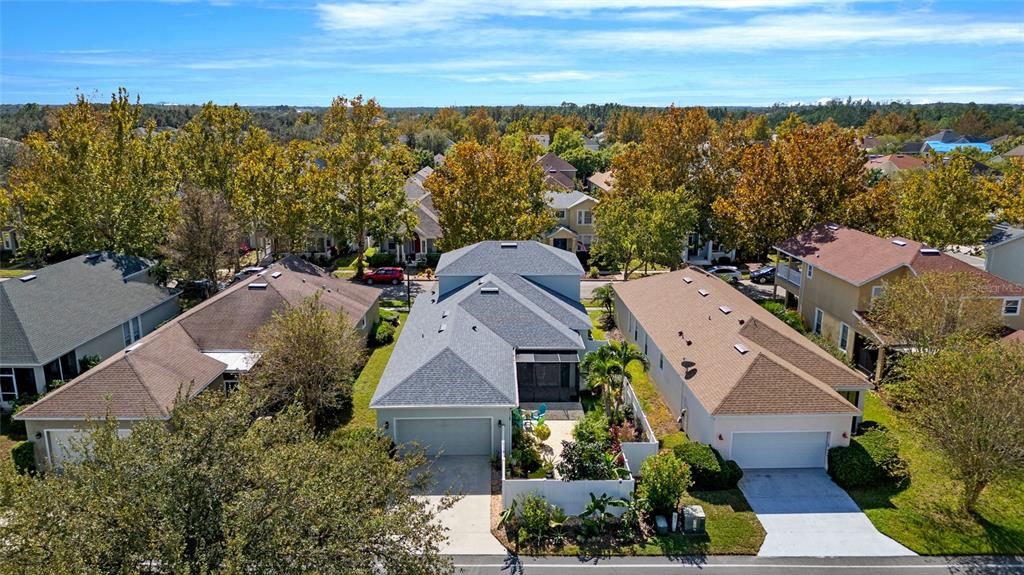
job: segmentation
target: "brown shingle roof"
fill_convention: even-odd
[[[203,353],[215,351],[251,351],[251,338],[275,313],[319,292],[321,304],[332,311],[343,311],[354,320],[363,318],[376,301],[379,292],[372,288],[329,276],[325,271],[297,258],[287,258],[267,268],[262,276],[250,276],[167,323],[126,350],[118,353],[20,412],[19,418],[95,418],[109,415],[120,418],[168,417],[180,393],[189,398],[200,392],[224,372],[226,364]],[[265,289],[248,289],[252,283],[267,283]]]
[[[726,283],[697,269],[687,269],[613,285],[616,294],[635,317],[651,339],[709,413],[723,415],[838,413],[857,413],[857,409],[838,394],[835,389],[866,389],[868,383],[859,375],[786,325],[773,315]],[[693,363],[694,375],[687,380],[683,360]],[[736,350],[737,343],[749,350],[745,354]],[[698,289],[708,291],[708,296],[700,296]],[[730,309],[728,314],[721,312],[721,305]],[[683,277],[691,278],[691,283],[685,283]]]
[[[604,172],[596,172],[587,179],[590,182],[603,191],[609,191],[613,188],[614,179],[613,172],[611,170]]]
[[[777,245],[777,249],[796,257],[830,274],[857,286],[861,286],[901,267],[906,267],[918,274],[933,272],[947,273],[962,272],[971,274],[991,286],[993,295],[1024,295],[1024,288],[979,269],[944,253],[928,254],[920,252],[927,245],[905,238],[886,239],[843,226],[820,224]]]
[[[903,154],[894,154],[873,158],[868,160],[865,166],[868,170],[875,168],[882,170],[885,164],[890,164],[897,170],[902,170],[924,168],[927,164],[925,161],[917,157]]]

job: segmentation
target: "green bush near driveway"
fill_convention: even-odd
[[[23,474],[36,471],[33,442],[29,441],[22,441],[14,445],[11,449],[11,457],[16,470]]]
[[[393,324],[386,322],[382,322],[377,325],[374,334],[374,344],[380,346],[388,344],[394,341],[396,329]]]
[[[899,441],[883,427],[876,427],[852,438],[849,446],[831,448],[828,453],[828,472],[836,483],[845,488],[865,487],[887,485],[898,485],[908,479],[907,465],[899,455]]]
[[[649,502],[654,513],[666,515],[670,514],[678,508],[681,497],[692,484],[690,469],[685,463],[669,452],[663,452],[651,457],[647,458],[641,466],[640,474],[641,478],[637,491],[637,496],[645,498]]]
[[[738,482],[742,477],[742,471],[736,463],[732,461],[726,462],[717,451],[709,445],[697,442],[688,442],[677,446],[672,450],[678,458],[689,466],[693,481],[693,490],[709,491],[735,488]]]

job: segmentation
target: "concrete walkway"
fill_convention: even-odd
[[[879,557],[915,555],[912,551],[879,532],[851,498],[821,469],[746,469],[739,485],[767,534],[758,555],[780,557]]]
[[[448,529],[448,543],[441,548],[441,554],[456,555],[504,555],[508,552],[492,535],[490,529],[490,486],[491,474],[489,458],[482,456],[441,456],[430,466],[436,486],[422,496],[436,506],[446,494],[463,496],[452,507],[437,514],[437,520]]]

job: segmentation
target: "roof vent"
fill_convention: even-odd
[[[940,250],[933,248],[922,248],[919,250],[922,255],[940,255]]]
[[[31,281],[37,278],[37,274],[31,274],[20,277],[20,281],[24,283]]]
[[[706,297],[709,295],[709,291],[705,289],[701,288],[703,289],[699,289],[698,292],[702,297]]]
[[[684,283],[689,284],[693,282],[693,278],[689,276],[685,276],[681,279],[683,279]]]
[[[95,252],[86,255],[86,259],[87,261],[91,261],[95,260],[99,258],[101,254],[99,252]]]
[[[246,287],[250,290],[266,290],[268,284],[264,282],[253,282]]]
[[[827,223],[826,228],[832,231],[838,231],[840,228],[840,226],[836,224],[828,224]]]
[[[449,312],[448,310],[444,310],[441,317],[443,318],[447,318],[449,316]]]
[[[480,293],[483,294],[497,294],[499,293],[499,289],[497,287],[493,287],[489,286],[490,287],[483,287],[480,289]]]
[[[513,249],[517,248],[518,243],[514,242],[501,242],[500,247],[503,248],[508,248]]]
[[[124,349],[126,354],[134,351],[141,345],[141,342],[137,342],[133,344]]]
[[[734,345],[734,347],[741,355],[743,355],[747,354],[750,350],[744,345],[740,343],[738,343]]]
[[[271,274],[271,277],[275,279],[279,278],[282,274],[282,272],[278,271]]]
[[[439,334],[440,333],[446,331],[447,327],[447,324],[445,323],[441,323],[438,329]]]
[[[728,315],[733,310],[727,306],[720,306],[719,309],[722,313]]]
[[[892,240],[891,243],[901,247],[907,246],[907,242],[900,240]]]

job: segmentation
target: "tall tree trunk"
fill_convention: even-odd
[[[976,506],[982,492],[987,485],[988,481],[980,479],[972,479],[965,482],[963,497],[963,506],[966,511],[972,514],[976,513]]]

